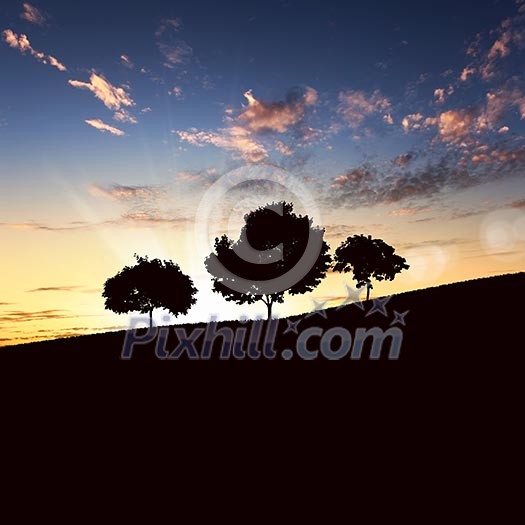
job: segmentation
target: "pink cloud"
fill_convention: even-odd
[[[462,71],[461,76],[460,74],[460,79],[462,82],[466,82],[470,76],[474,75],[477,71],[475,67],[470,66],[466,66]]]
[[[195,146],[202,147],[206,145],[210,145],[235,152],[243,159],[248,162],[260,162],[268,157],[267,152],[263,145],[253,139],[249,131],[239,126],[231,126],[233,127],[218,130],[217,132],[209,131],[199,131],[195,129],[191,129],[187,131],[174,131],[179,137],[183,141]]]
[[[253,132],[264,132],[271,131],[281,133],[285,132],[291,127],[303,120],[307,106],[314,106],[317,102],[318,96],[317,92],[314,88],[308,87],[302,92],[291,91],[286,100],[282,102],[266,102],[257,100],[253,95],[251,90],[247,91],[244,95],[248,102],[248,105],[237,118],[237,122]]]
[[[41,26],[45,25],[47,19],[43,12],[37,8],[29,4],[24,2],[22,5],[24,9],[24,13],[21,13],[20,17],[31,23]]]
[[[424,119],[423,115],[419,113],[411,114],[405,116],[402,120],[402,126],[404,131],[407,132],[413,130],[417,130],[422,128],[424,123]]]
[[[51,55],[47,55],[41,51],[37,51],[32,47],[28,38],[25,34],[18,35],[8,28],[2,32],[3,39],[11,48],[19,50],[23,54],[28,53],[41,63],[55,67],[60,71],[65,71],[68,69],[60,61]]]
[[[344,118],[351,128],[357,128],[363,123],[366,118],[376,113],[382,113],[386,114],[390,112],[391,106],[389,99],[381,95],[378,89],[369,96],[361,91],[347,90],[349,91],[339,93],[339,104],[336,111]]]
[[[91,91],[108,109],[119,110],[123,107],[127,107],[134,106],[135,104],[132,98],[123,87],[115,87],[101,75],[92,72],[89,83],[75,80],[69,80],[68,83],[74,87]]]

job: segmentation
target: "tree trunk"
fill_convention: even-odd
[[[265,301],[264,297],[261,297],[262,302],[267,306],[267,320],[270,321],[271,319],[272,305],[273,303],[271,299],[271,296],[267,295],[266,294],[266,299]]]
[[[366,301],[369,301],[370,291],[371,287],[371,283],[369,281],[366,286],[367,286],[367,294]]]
[[[152,327],[152,317],[153,309],[150,309],[149,313],[150,323],[150,330]]]

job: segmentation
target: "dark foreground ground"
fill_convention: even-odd
[[[522,420],[524,393],[525,318],[524,314],[525,274],[521,273],[442,286],[393,296],[385,305],[387,315],[382,315],[380,302],[366,304],[363,311],[354,304],[301,318],[296,335],[285,319],[277,322],[274,358],[220,360],[220,337],[216,341],[209,360],[189,360],[187,352],[179,359],[168,359],[180,343],[171,326],[165,352],[155,355],[155,342],[136,347],[130,360],[121,360],[125,332],[109,333],[0,349],[0,377],[3,435],[11,438],[38,463],[45,456],[51,463],[67,449],[76,470],[97,465],[99,481],[108,460],[132,477],[141,450],[153,462],[174,461],[170,476],[183,479],[187,487],[222,486],[226,473],[240,480],[270,477],[272,495],[294,493],[287,481],[292,474],[309,481],[301,493],[329,488],[329,499],[343,502],[358,497],[340,479],[352,478],[369,497],[380,488],[398,492],[400,499],[388,502],[389,513],[400,505],[425,506],[427,514],[417,514],[420,523],[430,515],[449,521],[451,511],[457,520],[489,515],[494,492],[501,489],[509,500],[518,497],[518,485],[511,481],[523,448]],[[299,335],[313,327],[321,328],[308,340],[307,351],[319,350],[321,335],[338,326],[355,338],[358,328],[387,330],[395,326],[403,336],[397,359],[392,359],[386,342],[379,359],[370,359],[371,339],[364,345],[360,360],[352,351],[337,361],[322,356],[310,361],[302,360],[295,351]],[[250,497],[250,485],[241,482],[235,497]],[[254,328],[251,324],[223,323],[234,330]],[[324,506],[316,520],[332,522]],[[500,519],[506,506],[498,504],[492,517]],[[383,499],[368,509],[371,514],[386,504]],[[204,334],[199,335],[195,345],[200,356]],[[204,324],[184,327],[188,336]],[[284,350],[295,350],[289,361],[283,358]],[[332,351],[340,347],[340,338],[333,338]],[[394,315],[406,312],[404,325]],[[110,457],[102,465],[97,458],[99,454]],[[9,455],[9,445],[2,450]]]

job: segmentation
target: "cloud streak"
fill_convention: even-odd
[[[89,193],[95,196],[103,197],[115,201],[126,201],[154,197],[158,194],[160,190],[152,186],[134,186],[117,184],[113,184],[108,186],[104,186],[96,184],[90,184],[88,188]]]
[[[255,163],[265,160],[268,156],[266,148],[252,137],[249,131],[242,127],[238,126],[231,126],[233,127],[220,129],[217,131],[200,131],[193,128],[186,131],[174,131],[181,141],[186,142],[194,146],[201,147],[208,145],[212,145],[216,147],[234,152],[237,157],[249,162]]]
[[[67,70],[66,66],[53,56],[45,54],[44,52],[38,51],[33,48],[27,36],[23,34],[18,35],[10,29],[6,29],[2,33],[3,40],[12,48],[17,50],[24,55],[28,53],[38,61],[44,64],[54,67],[63,72]]]
[[[123,131],[106,123],[99,119],[86,119],[85,123],[102,132],[108,132],[111,134],[118,136],[124,136],[125,134]]]
[[[78,286],[54,286],[50,287],[40,287],[35,289],[27,290],[27,293],[48,292],[73,292],[77,291],[80,287]]]

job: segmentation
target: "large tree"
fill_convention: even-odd
[[[149,314],[151,328],[153,309],[162,308],[167,310],[175,316],[186,313],[196,301],[195,296],[197,291],[191,279],[181,271],[178,265],[169,260],[150,259],[135,254],[136,262],[134,266],[127,266],[106,281],[102,295],[105,299],[105,308],[119,314],[137,311],[144,314]]]
[[[244,217],[245,221],[239,240],[235,242],[225,235],[215,239],[215,250],[205,261],[206,268],[212,276],[214,291],[223,295],[226,300],[242,304],[251,304],[257,301],[263,302],[267,308],[268,319],[271,319],[273,303],[283,303],[285,293],[292,295],[308,293],[316,288],[325,276],[331,264],[328,245],[323,239],[325,230],[313,225],[313,221],[310,217],[297,215],[293,212],[293,204],[285,202],[274,202],[250,212]]]
[[[394,248],[380,239],[374,239],[370,236],[360,234],[349,237],[336,249],[335,258],[334,271],[343,272],[353,272],[353,279],[357,281],[357,288],[367,285],[367,300],[369,300],[369,294],[372,287],[371,280],[375,279],[379,281],[384,280],[393,280],[397,274],[403,270],[409,268],[404,258],[396,254]]]

